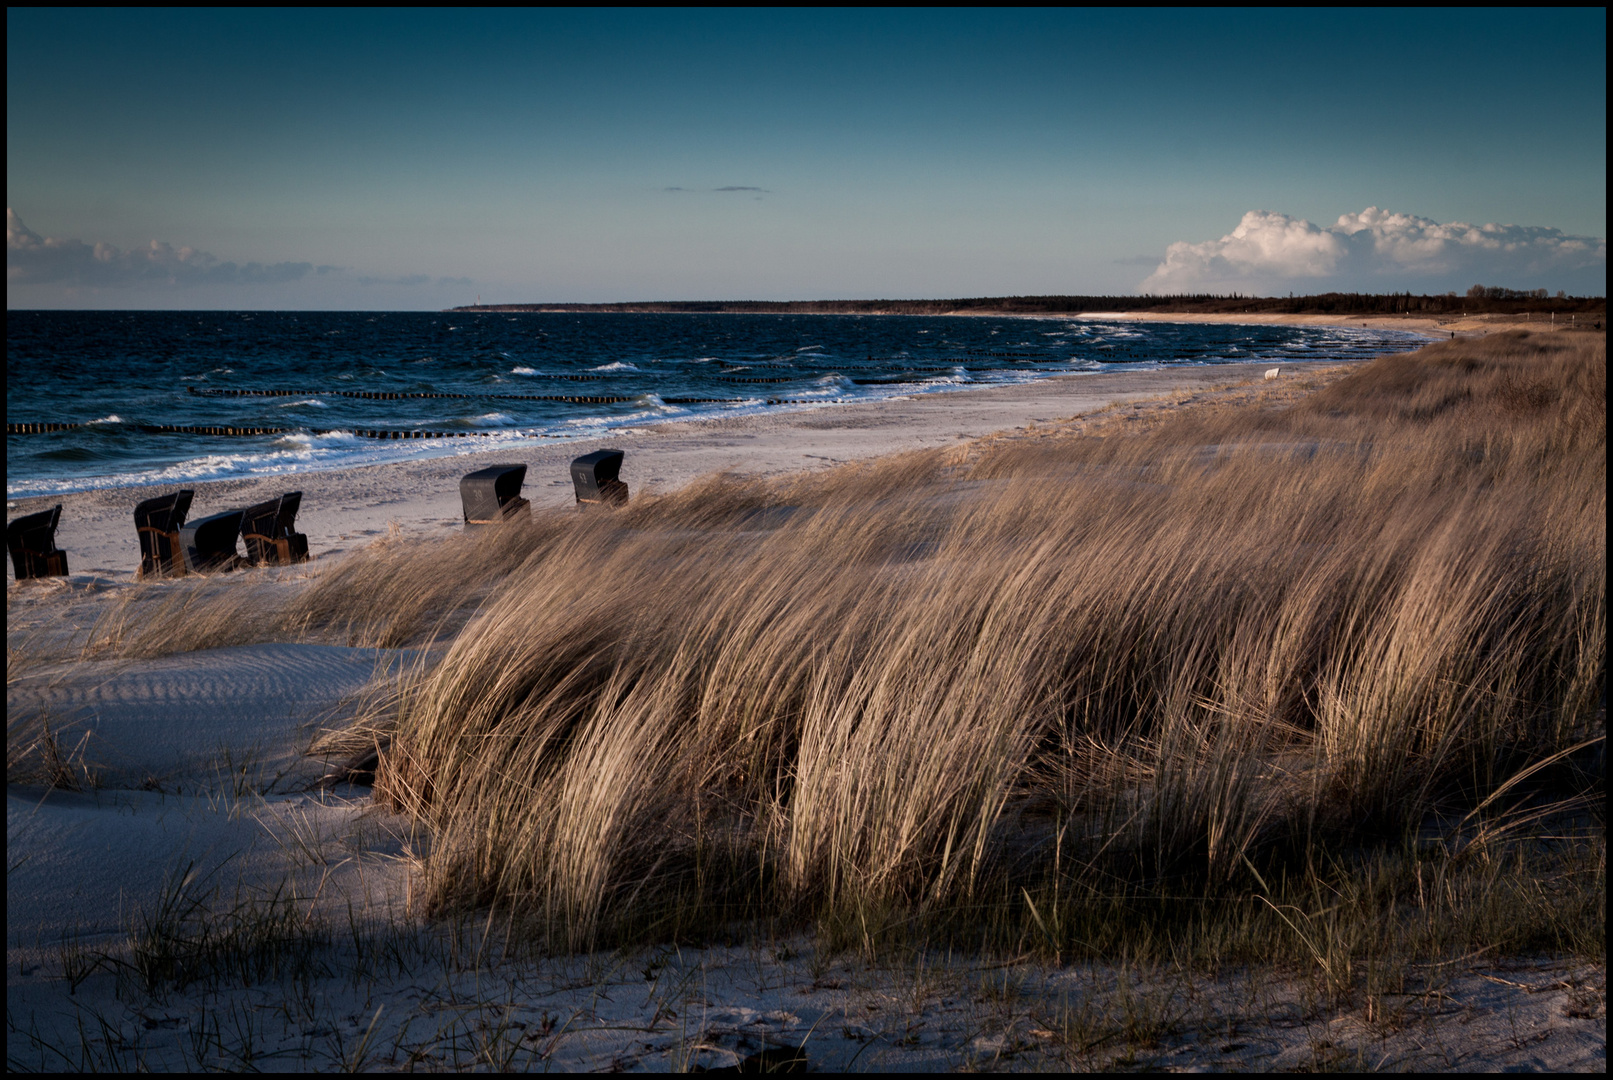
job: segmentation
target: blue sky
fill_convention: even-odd
[[[1476,282],[1606,293],[1606,21],[1605,10],[1093,11],[102,11],[8,10],[8,307],[434,308],[475,301],[904,297],[1193,290],[1462,289]]]

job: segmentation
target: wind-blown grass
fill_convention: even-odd
[[[1060,952],[1136,950],[1155,924],[1222,957],[1276,932],[1335,977],[1365,936],[1383,953],[1492,944],[1600,949],[1606,851],[1600,792],[1606,676],[1606,367],[1602,335],[1513,333],[1382,358],[1299,400],[1281,381],[1225,400],[1138,413],[1128,409],[957,450],[920,452],[778,481],[713,480],[612,513],[552,514],[432,544],[387,541],[246,604],[236,582],[184,581],[132,597],[91,636],[101,651],[130,656],[289,636],[364,645],[439,644],[362,735],[383,746],[376,792],[434,830],[423,892],[438,911],[495,903],[561,949],[706,931],[746,919],[808,921],[852,939],[903,926]],[[1540,848],[1526,873],[1506,862],[1549,811],[1584,841]]]
[[[1509,335],[1382,358],[1288,409],[1185,407],[1154,426],[1117,419],[1076,436],[997,441],[977,461],[927,451],[779,483],[721,480],[612,514],[541,526],[437,665],[404,687],[379,790],[437,831],[427,890],[439,906],[493,902],[527,914],[559,946],[743,915],[941,920],[1008,895],[1228,895],[1347,847],[1412,837],[1430,815],[1473,807],[1526,765],[1601,734],[1605,660],[1605,339]]]

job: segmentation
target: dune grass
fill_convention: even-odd
[[[519,553],[439,662],[403,687],[378,792],[435,829],[426,892],[440,908],[493,903],[522,915],[558,948],[759,918],[810,920],[855,935],[902,926],[1073,949],[1107,919],[1139,923],[1150,909],[1176,930],[1234,907],[1303,943],[1328,891],[1400,896],[1427,872],[1455,873],[1462,836],[1550,810],[1586,835],[1549,858],[1592,897],[1603,889],[1600,737],[1605,727],[1605,345],[1602,337],[1511,334],[1380,359],[1287,409],[1184,407],[1156,425],[1114,420],[1077,436],[996,441],[976,461],[927,451],[774,484],[723,479],[622,512],[545,525],[506,543]],[[1517,891],[1492,844],[1486,897]],[[1554,764],[1507,788],[1510,777],[1556,754]]]
[[[1343,987],[1380,962],[1498,948],[1603,952],[1605,937],[1606,368],[1603,335],[1509,333],[1380,359],[1297,401],[1278,384],[1233,407],[1215,399],[1145,416],[1123,408],[1077,425],[769,482],[720,477],[616,513],[552,514],[435,544],[382,543],[259,603],[249,626],[214,582],[132,599],[91,636],[106,654],[136,655],[288,635],[363,645],[440,644],[387,703],[377,796],[431,826],[423,893],[438,912],[492,905],[555,949],[713,934],[738,925],[811,926],[845,942],[942,941],[1061,955],[1183,957],[1213,964],[1296,954]]]

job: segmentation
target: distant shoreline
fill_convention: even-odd
[[[776,310],[760,310],[722,305],[627,304],[475,305],[447,309],[455,313],[616,314],[764,314],[1029,318],[1034,319],[1079,319],[1200,324],[1353,326],[1406,331],[1437,339],[1449,336],[1475,336],[1518,329],[1545,331],[1577,329],[1599,331],[1606,325],[1605,309],[1557,311],[1416,313],[1412,314],[1255,311],[1110,310],[1052,311],[981,309],[934,310],[925,312],[867,308],[806,307],[819,302],[804,302],[800,305],[779,303]]]
[[[1531,292],[1493,288],[1484,296],[1332,293],[1284,298],[1202,294],[1171,296],[1019,296],[918,300],[893,299],[768,301],[736,300],[635,301],[607,303],[512,303],[464,305],[446,310],[457,313],[525,312],[530,313],[779,314],[1047,317],[1144,317],[1156,320],[1258,323],[1310,321],[1293,318],[1299,316],[1342,322],[1376,318],[1404,321],[1500,316],[1560,318],[1577,315],[1605,323],[1606,297],[1546,296],[1544,289]]]

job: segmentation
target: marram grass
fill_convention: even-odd
[[[610,513],[558,513],[429,545],[385,540],[294,587],[244,603],[238,582],[190,581],[132,594],[91,636],[90,651],[133,656],[290,636],[376,646],[436,644],[362,738],[394,728],[378,774],[377,796],[427,823],[434,837],[421,891],[434,911],[492,905],[557,949],[808,922],[846,942],[891,935],[1071,953],[1261,958],[1272,941],[1347,984],[1351,958],[1513,948],[1605,949],[1604,753],[1606,652],[1606,337],[1511,333],[1382,358],[1303,396],[1287,381],[1168,410],[1117,410],[1073,425],[774,481],[717,478]]]
[[[396,736],[381,768],[381,795],[434,828],[427,892],[438,906],[493,903],[531,920],[559,947],[725,918],[932,919],[1035,895],[1227,896],[1352,846],[1399,843],[1441,815],[1460,817],[1524,767],[1599,735],[1605,727],[1606,546],[1605,338],[1511,334],[1380,359],[1287,408],[1188,406],[1134,435],[1120,418],[1073,436],[999,441],[975,461],[927,451],[779,483],[718,480],[611,515],[586,516],[529,532],[440,662],[401,688]],[[1552,772],[1563,798],[1586,793],[1584,769]]]

